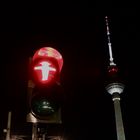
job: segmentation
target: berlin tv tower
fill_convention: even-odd
[[[112,47],[110,39],[110,34],[108,21],[108,17],[106,15],[105,19],[107,31],[108,45],[109,49],[110,65],[109,63],[107,74],[108,74],[108,78],[106,87],[105,87],[108,93],[112,95],[112,99],[114,104],[115,118],[116,124],[117,140],[125,140],[125,135],[123,123],[121,110],[120,101],[120,95],[124,90],[124,85],[120,79],[119,75],[118,74],[118,68],[114,62],[113,59],[112,51]]]

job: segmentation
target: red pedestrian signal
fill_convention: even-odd
[[[59,82],[59,77],[63,64],[63,59],[61,55],[56,49],[49,47],[44,47],[38,50],[37,50],[32,59],[31,66],[31,70],[32,78],[34,82],[37,86],[45,86],[50,85],[55,83],[53,82]]]
[[[63,98],[62,91],[63,91],[60,83],[60,74],[62,69],[63,63],[63,59],[61,55],[56,49],[49,47],[43,47],[36,51],[31,60],[29,69],[31,77],[30,76],[28,87],[28,98],[29,112],[27,116],[27,121],[30,122],[45,122],[49,123],[56,122],[60,122],[60,114],[62,98]]]

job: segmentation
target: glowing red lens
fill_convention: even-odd
[[[34,67],[34,71],[35,71],[37,75],[39,80],[41,81],[39,82],[49,82],[47,81],[51,80],[52,76],[55,75],[56,71],[56,68],[52,66],[49,62],[43,61],[41,62],[37,65]]]
[[[45,58],[52,58],[56,59],[59,66],[59,73],[61,71],[63,64],[63,60],[62,56],[56,49],[49,47],[44,47],[40,49],[36,51],[36,52],[33,57],[33,61],[40,58],[40,59]]]
[[[33,78],[35,83],[43,85],[49,84],[56,81],[57,79],[58,81],[58,76],[60,73],[62,68],[63,62],[63,60],[61,54],[56,50],[50,47],[45,47],[43,48],[42,48],[38,50],[37,50],[32,59],[32,66],[33,74],[32,72]]]

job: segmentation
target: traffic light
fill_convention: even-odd
[[[61,123],[61,105],[63,98],[63,89],[60,82],[60,74],[62,69],[63,63],[63,59],[60,53],[55,49],[51,47],[43,47],[36,51],[32,58],[31,58],[29,66],[29,78],[30,76],[28,83],[28,98],[27,96],[29,110],[27,116],[27,122],[34,122],[53,123]]]

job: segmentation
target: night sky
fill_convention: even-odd
[[[62,112],[62,128],[66,140],[83,140],[90,139],[99,140],[103,138],[110,140],[116,140],[116,136],[114,112],[113,103],[110,95],[105,90],[105,77],[106,70],[109,64],[109,58],[107,42],[106,29],[104,17],[106,13],[102,12],[104,14],[97,14],[99,9],[95,10],[85,7],[77,9],[75,5],[73,8],[72,12],[64,11],[55,6],[51,9],[48,5],[41,8],[39,8],[32,6],[11,8],[7,7],[5,8],[9,9],[2,12],[1,23],[2,23],[0,32],[1,38],[1,61],[1,89],[0,104],[1,108],[0,123],[0,132],[2,135],[2,130],[6,128],[8,111],[12,109],[12,134],[27,134],[31,135],[31,124],[26,123],[26,100],[27,92],[28,70],[28,61],[29,57],[32,57],[36,50],[42,47],[50,46],[55,48],[63,55],[64,63],[61,74],[61,82],[66,96]],[[139,94],[138,79],[139,54],[138,48],[139,44],[138,39],[138,23],[137,23],[139,16],[135,15],[135,10],[129,9],[116,9],[117,14],[108,14],[114,60],[120,71],[122,78],[125,82],[125,88],[124,92],[121,96],[121,104],[125,131],[127,140],[138,139],[138,123],[139,103],[138,98]],[[72,8],[69,5],[69,10]],[[61,11],[59,15],[59,10]]]

